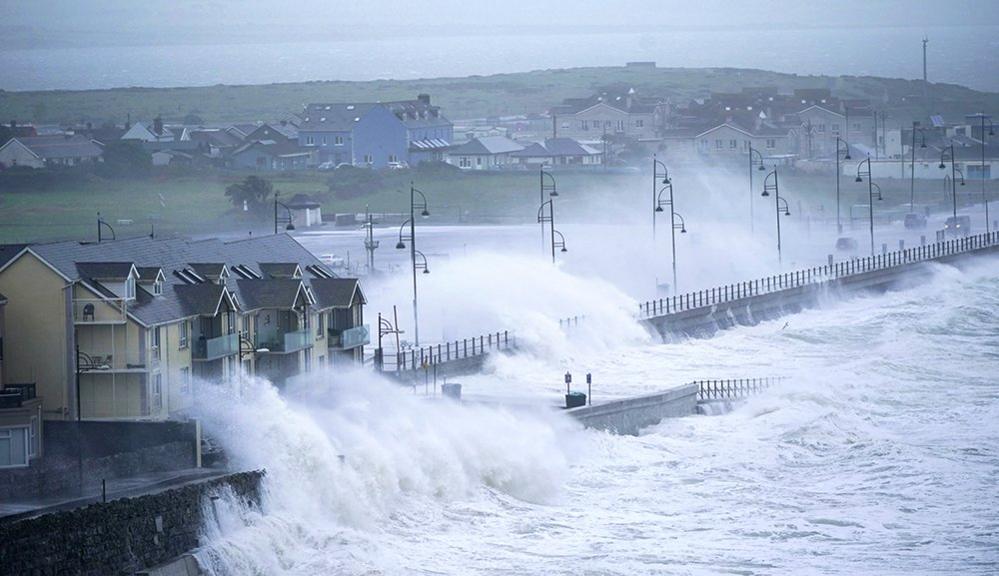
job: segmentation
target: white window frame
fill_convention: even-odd
[[[186,319],[180,323],[179,330],[179,340],[178,349],[186,349],[189,345],[189,340],[190,328],[189,323]]]
[[[27,427],[21,426],[10,426],[8,427],[0,427],[0,440],[8,440],[8,446],[13,446],[13,431],[20,431],[24,448],[23,451],[23,463],[14,463],[14,455],[8,452],[8,456],[12,463],[10,464],[0,464],[0,469],[7,468],[19,468],[29,466],[28,444],[29,440]]]

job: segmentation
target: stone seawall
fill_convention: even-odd
[[[232,474],[134,498],[127,498],[22,520],[0,523],[0,564],[3,574],[44,575],[76,574],[89,576],[128,575],[180,557],[199,546],[206,501],[228,489],[252,505],[259,505],[262,470]]]
[[[687,384],[664,392],[603,403],[566,410],[566,413],[580,421],[585,427],[609,431],[618,434],[637,435],[641,429],[657,424],[666,418],[687,416],[695,413],[697,408],[697,395],[700,387],[696,384]]]

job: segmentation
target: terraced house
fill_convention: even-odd
[[[99,243],[66,242],[0,246],[0,292],[6,296],[6,330],[18,337],[6,339],[3,370],[11,381],[33,384],[43,402],[43,416],[53,419],[155,419],[166,419],[183,413],[196,402],[198,389],[213,382],[230,381],[258,373],[280,385],[298,373],[362,362],[369,331],[363,323],[364,297],[356,279],[340,278],[288,235],[277,235],[236,241],[139,238]]]

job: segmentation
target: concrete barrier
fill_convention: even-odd
[[[657,424],[666,418],[687,416],[696,413],[699,387],[697,384],[688,384],[662,392],[566,410],[565,412],[579,421],[588,428],[600,429],[623,435],[637,435],[641,429]]]

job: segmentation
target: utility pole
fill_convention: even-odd
[[[924,36],[922,43],[923,73],[923,94],[924,104],[927,114],[929,114],[930,110],[928,95],[928,86],[927,63],[927,49],[928,39]]]

